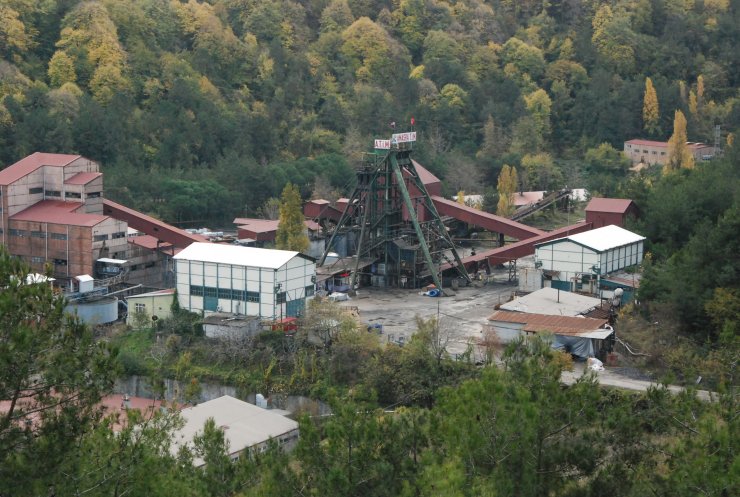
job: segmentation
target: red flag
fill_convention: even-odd
[[[415,125],[415,121],[414,116],[413,118],[412,116],[410,121],[412,126]]]

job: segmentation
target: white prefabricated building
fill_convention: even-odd
[[[175,256],[176,284],[180,306],[193,312],[218,312],[257,316],[264,319],[277,319],[299,316],[305,308],[306,299],[313,297],[315,288],[315,259],[298,252],[209,243],[193,243]]]
[[[535,245],[535,264],[553,279],[550,283],[552,287],[567,290],[574,290],[585,280],[594,280],[598,277],[642,263],[645,237],[639,235],[614,225],[610,225],[601,228],[545,242]]]

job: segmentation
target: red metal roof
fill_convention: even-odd
[[[535,314],[519,312],[503,311],[499,310],[488,318],[491,321],[499,321],[519,323],[524,324],[523,330],[534,332],[553,332],[561,335],[574,334],[597,330],[603,327],[607,323],[606,319],[587,318],[581,317]]]
[[[57,200],[44,200],[8,218],[14,221],[25,221],[49,223],[55,224],[92,227],[108,219],[108,216],[91,214],[79,213],[75,211],[84,205],[79,202],[68,202]]]
[[[81,157],[80,155],[54,154],[37,152],[28,156],[0,171],[0,185],[9,185],[33,172],[43,166],[52,166],[61,167],[66,165]]]
[[[98,178],[102,176],[103,173],[97,172],[81,172],[71,177],[63,183],[70,185],[85,185]]]
[[[153,236],[149,235],[138,235],[138,236],[127,237],[128,242],[133,244],[150,250],[163,249],[169,249],[173,246],[167,242],[163,242],[157,238]]]
[[[235,218],[234,222],[239,228],[256,233],[267,233],[277,231],[279,220],[256,219],[250,218]]]
[[[431,184],[438,183],[442,182],[435,175],[414,160],[411,160],[421,181],[425,186]]]
[[[655,141],[651,140],[634,139],[624,142],[627,144],[653,147],[660,148],[668,148],[668,142]],[[712,146],[710,145],[698,142],[687,142],[688,149],[697,150],[704,148],[712,148]]]
[[[633,203],[633,201],[629,199],[601,198],[592,198],[586,208],[586,211],[607,212],[625,214]]]
[[[647,146],[656,147],[660,148],[663,147],[667,147],[667,142],[656,141],[650,140],[637,139],[633,139],[625,142],[627,144]]]

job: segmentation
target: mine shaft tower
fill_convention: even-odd
[[[438,288],[442,288],[440,265],[449,263],[460,278],[470,281],[469,276],[434,204],[411,159],[411,142],[398,142],[395,137],[408,134],[394,135],[393,141],[385,141],[389,148],[385,150],[378,150],[364,155],[362,164],[357,171],[357,184],[334,230],[318,265],[323,266],[328,254],[334,247],[339,238],[343,237],[352,245],[356,247],[354,253],[355,258],[350,287],[354,288],[363,265],[372,264],[378,279],[375,284],[388,287],[417,288],[432,280]]]

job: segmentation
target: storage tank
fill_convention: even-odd
[[[118,318],[118,299],[115,297],[106,297],[90,302],[73,302],[67,305],[64,311],[73,314],[77,314],[84,323],[91,326],[99,324],[104,324],[116,321]]]

